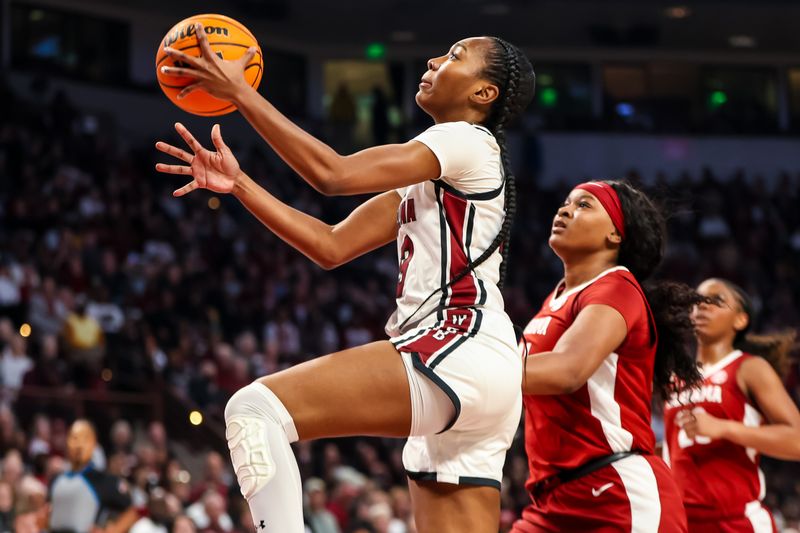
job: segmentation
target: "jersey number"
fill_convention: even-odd
[[[409,236],[406,235],[403,241],[400,251],[400,258],[398,280],[396,294],[396,298],[400,298],[402,296],[407,274],[407,270],[414,253],[414,248],[413,243]]]

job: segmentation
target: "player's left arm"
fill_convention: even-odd
[[[756,403],[769,423],[756,427],[749,427],[738,421],[720,419],[698,410],[693,411],[694,419],[689,422],[692,432],[712,438],[725,439],[745,447],[753,448],[766,455],[783,460],[800,460],[800,413],[785,388],[779,376],[766,360],[759,357],[751,357],[740,365],[739,375],[748,393]]]
[[[573,323],[562,335],[551,352],[532,354],[526,359],[522,393],[545,395],[572,393],[582,387],[601,365],[605,359],[621,345],[627,336],[627,324],[621,313],[609,305],[593,304],[585,307],[579,312]]]

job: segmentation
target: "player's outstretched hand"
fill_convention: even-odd
[[[253,58],[257,51],[255,47],[250,47],[240,59],[228,61],[222,59],[213,51],[201,23],[196,23],[196,33],[201,55],[197,58],[174,48],[168,47],[164,50],[170,57],[187,66],[177,67],[161,66],[162,72],[167,75],[181,77],[185,76],[195,78],[195,82],[185,87],[178,95],[179,100],[198,88],[202,89],[214,96],[229,101],[234,101],[239,92],[250,87],[246,81],[244,74],[245,68]]]
[[[193,155],[182,149],[161,141],[156,143],[156,149],[179,159],[188,165],[172,165],[161,163],[156,164],[156,170],[163,173],[191,176],[194,180],[173,192],[173,196],[179,197],[189,193],[198,188],[204,188],[219,193],[231,193],[241,173],[238,162],[228,146],[224,142],[222,138],[219,125],[215,123],[210,134],[216,151],[205,149],[181,123],[176,123],[174,128],[192,150]]]

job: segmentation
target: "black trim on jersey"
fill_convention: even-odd
[[[444,207],[440,196],[441,184],[435,181],[435,192],[437,204],[439,209],[440,229],[441,263],[441,275],[440,290],[442,293],[439,306],[437,310],[437,320],[443,320],[443,310],[446,306],[449,290],[448,285],[448,265],[447,258],[449,257],[448,252],[449,235]]]
[[[474,220],[476,213],[476,209],[474,204],[470,203],[469,208],[469,213],[467,223],[467,233],[465,245],[466,252],[467,254],[468,264],[472,264],[472,260],[470,250],[474,227]],[[477,304],[480,305],[485,304],[487,297],[486,289],[482,281],[474,270],[470,276],[477,281],[479,297]]]
[[[505,187],[505,180],[503,180],[500,186],[494,190],[478,193],[465,193],[460,191],[440,179],[436,180],[433,180],[435,184],[443,188],[448,192],[460,198],[469,200],[482,201],[490,200],[498,197]]]
[[[459,485],[469,485],[484,486],[488,486],[501,490],[501,484],[499,481],[489,478],[475,477],[463,476],[459,476]]]
[[[494,137],[494,135],[489,129],[484,126],[476,124],[470,124],[475,128],[480,130],[490,136]]]
[[[482,311],[479,309],[474,309],[476,314],[475,323],[472,328],[468,333],[468,337],[473,337],[477,334],[480,329],[482,322]]]
[[[501,484],[499,481],[489,478],[465,476],[459,476],[456,484],[461,485],[488,486],[501,490]],[[409,478],[415,481],[430,481],[437,482],[437,472],[418,472],[406,470],[406,473]]]
[[[434,373],[432,369],[426,366],[422,361],[418,352],[411,352],[411,357],[414,368],[428,378],[446,394],[454,405],[455,411],[453,418],[444,429],[436,434],[441,434],[448,430],[455,424],[459,417],[461,412],[461,404],[460,400],[455,392],[444,380]]]
[[[484,285],[483,280],[476,276],[476,278],[480,287],[481,298],[480,299],[478,303],[478,305],[483,305],[486,303],[488,294],[486,290]]]
[[[414,471],[406,470],[406,473],[409,478],[416,481],[437,481],[437,472],[418,472]]]

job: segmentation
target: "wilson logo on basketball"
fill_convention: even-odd
[[[183,26],[170,33],[164,41],[164,47],[170,46],[176,42],[195,35],[195,28],[194,23],[186,26]],[[228,29],[224,27],[212,26],[204,26],[204,30],[207,35],[222,35],[227,37],[229,33]]]

